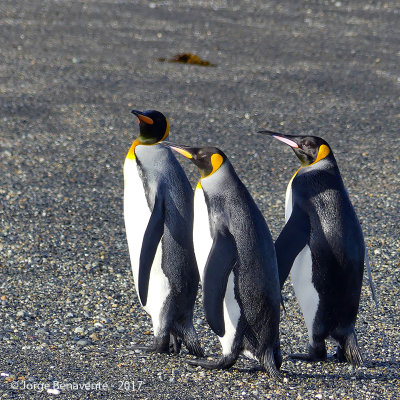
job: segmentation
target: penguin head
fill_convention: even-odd
[[[168,120],[161,112],[154,110],[141,111],[133,110],[131,112],[136,115],[139,121],[140,134],[137,139],[137,144],[146,145],[150,145],[155,144],[163,140],[168,136],[169,132],[169,124]]]
[[[171,148],[175,151],[181,154],[192,161],[196,165],[200,172],[202,179],[207,177],[211,175],[218,170],[227,158],[225,154],[219,149],[214,147],[192,147],[174,144],[167,142],[162,143],[166,145]]]
[[[266,131],[259,131],[259,133],[267,134],[284,143],[290,146],[293,150],[301,162],[303,166],[307,166],[315,163],[323,159],[332,153],[328,143],[320,137],[314,136],[290,135],[285,135],[280,133],[264,130]]]

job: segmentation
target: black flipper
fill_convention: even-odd
[[[161,196],[157,195],[155,201],[152,213],[149,220],[143,239],[140,257],[138,281],[138,289],[140,300],[143,306],[145,306],[147,302],[148,288],[151,268],[159,243],[164,232],[165,211],[163,202]]]
[[[214,238],[213,245],[211,250],[204,270],[203,289],[205,316],[212,330],[220,337],[224,336],[225,332],[225,328],[223,310],[223,302],[225,295],[229,275],[232,270],[234,265],[237,260],[237,251],[235,242],[233,237],[227,229],[222,230],[218,230]]]
[[[275,246],[278,266],[280,285],[282,287],[292,267],[294,261],[298,254],[305,246],[308,243],[310,234],[310,225],[308,216],[299,206],[295,204],[290,217],[276,241]]]

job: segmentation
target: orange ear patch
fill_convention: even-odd
[[[330,154],[330,150],[329,147],[323,144],[322,144],[319,149],[318,154],[316,159],[313,163],[313,164],[316,163],[321,160],[328,156]]]
[[[219,169],[223,162],[223,158],[220,154],[216,153],[211,156],[211,161],[213,168],[213,169],[210,175],[215,172],[215,171]]]
[[[138,115],[137,115],[140,121],[141,121],[147,124],[151,125],[155,122],[152,119],[146,116],[140,114]]]

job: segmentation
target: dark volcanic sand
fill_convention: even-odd
[[[48,388],[62,387],[58,398],[157,399],[301,399],[395,399],[399,397],[399,213],[399,185],[400,13],[397,1],[203,1],[83,1],[1,0],[0,7],[0,370],[1,399],[48,399]],[[263,372],[251,370],[256,364],[242,357],[229,371],[207,371],[186,366],[187,350],[180,356],[148,355],[132,350],[132,343],[151,343],[151,323],[140,306],[132,282],[122,212],[122,162],[139,128],[130,109],[159,109],[171,119],[171,141],[187,144],[215,144],[224,150],[254,197],[276,238],[284,223],[284,198],[287,182],[300,164],[289,148],[254,132],[261,128],[323,136],[333,148],[347,188],[363,226],[380,303],[376,310],[365,277],[356,329],[366,366],[355,370],[330,358],[328,362],[311,363],[287,360],[288,353],[305,351],[307,343],[306,329],[290,284],[285,285],[286,314],[282,313],[281,336],[283,382],[273,382]],[[199,297],[194,321],[207,354],[218,358],[220,346],[204,320]],[[159,62],[158,58],[171,58],[181,52],[191,52],[216,65],[211,67]],[[182,161],[194,185],[198,178],[190,163]],[[328,342],[329,355],[334,354],[334,343]]]

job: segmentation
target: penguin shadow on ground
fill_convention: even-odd
[[[400,360],[380,361],[375,361],[371,360],[373,361],[366,361],[365,366],[368,368],[389,368],[400,371]]]
[[[305,372],[307,373],[292,371],[295,370],[288,365],[287,364],[285,369],[281,371],[286,373],[287,378],[292,380],[301,379],[320,379],[324,381],[333,381],[338,379],[345,380],[372,380],[384,382],[388,380],[388,374],[383,371],[376,371],[376,369],[390,368],[392,371],[395,370],[399,371],[400,365],[400,361],[365,361],[362,367],[353,368],[349,371],[350,363],[338,361],[336,357],[332,355],[325,361],[313,362],[315,369],[312,373]],[[332,363],[343,367],[342,372],[320,372],[316,369]],[[390,374],[390,379],[400,379],[400,373],[396,372]],[[294,360],[284,359],[283,363],[293,362]],[[308,363],[308,361],[300,361],[302,363]],[[296,366],[299,361],[295,359]]]
[[[388,375],[390,375],[390,379],[396,379],[400,380],[400,360],[380,361],[382,360],[370,361],[366,361],[365,364],[366,370],[361,371],[364,373],[362,377],[365,379],[374,379],[380,381],[385,381],[388,379]],[[390,374],[382,371],[381,375],[374,374],[368,371],[373,369],[386,369],[391,371]]]
[[[252,375],[260,373],[267,373],[264,367],[260,365],[257,361],[247,357],[243,355],[240,355],[235,365],[227,369],[213,370],[219,372],[238,373],[248,374]],[[202,367],[194,366],[187,364],[186,369],[191,372],[197,371]],[[213,361],[217,361],[219,358],[219,354],[209,354],[206,358]],[[286,371],[281,369],[280,371],[285,375]]]

